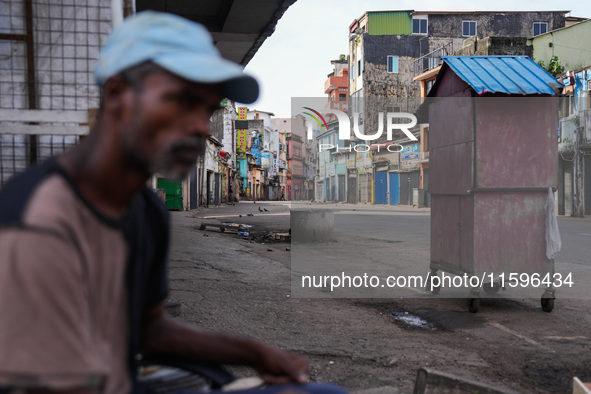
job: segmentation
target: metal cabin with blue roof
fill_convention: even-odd
[[[431,268],[434,273],[440,270],[456,274],[480,275],[486,272],[496,275],[514,273],[545,274],[554,272],[554,263],[546,255],[546,215],[545,208],[549,188],[557,185],[558,162],[557,141],[558,119],[558,99],[556,95],[561,84],[527,56],[451,56],[443,58],[444,62],[437,79],[429,94],[429,190],[431,194]],[[477,311],[478,297],[471,293],[470,310]],[[547,300],[555,296],[553,292],[544,295],[543,310],[551,309]]]
[[[467,84],[477,95],[488,94],[529,95],[535,94],[540,95],[555,95],[562,86],[554,77],[527,56],[442,56],[443,64],[436,81],[428,96],[432,97],[439,96],[448,96],[447,92],[438,92],[449,71]]]

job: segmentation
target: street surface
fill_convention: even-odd
[[[289,210],[318,208],[335,210],[334,250],[355,251],[353,262],[366,253],[379,259],[389,255],[395,269],[401,267],[428,273],[430,252],[430,209],[367,205],[294,203],[269,201],[253,203],[244,201],[233,206],[200,209],[188,212],[172,212],[172,249],[170,255],[170,275],[171,297],[181,302],[180,318],[204,329],[259,339],[304,355],[311,361],[311,380],[335,382],[355,393],[411,393],[417,370],[425,366],[471,379],[526,393],[570,393],[573,375],[591,382],[591,288],[579,298],[564,298],[558,289],[554,310],[548,313],[542,311],[539,298],[518,298],[508,289],[489,299],[482,299],[479,313],[468,313],[468,300],[444,289],[434,298],[417,288],[413,296],[378,298],[298,298],[292,291],[290,267],[293,249],[289,242],[270,240],[268,233],[288,232],[290,224]],[[559,222],[563,243],[562,251],[556,260],[556,270],[560,272],[575,271],[575,280],[586,277],[591,268],[591,220],[560,217]],[[236,223],[252,225],[247,236],[213,230],[202,231],[198,228],[202,224]],[[233,368],[239,376],[253,375],[252,370]],[[319,296],[331,297],[326,291]]]

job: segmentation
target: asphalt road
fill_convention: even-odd
[[[411,393],[417,370],[425,366],[471,379],[521,392],[542,393],[569,392],[573,375],[591,382],[591,304],[589,297],[571,298],[558,289],[554,311],[547,313],[542,311],[539,298],[519,298],[509,290],[481,300],[479,313],[469,313],[466,294],[443,290],[436,298],[420,288],[412,295],[368,298],[370,294],[360,294],[356,297],[337,298],[325,289],[311,297],[298,297],[292,284],[294,261],[324,254],[324,262],[332,265],[327,251],[306,245],[302,253],[295,244],[273,241],[268,234],[288,231],[290,224],[289,209],[333,209],[335,241],[329,245],[332,251],[347,254],[344,259],[370,269],[394,266],[424,272],[429,268],[430,211],[426,209],[364,205],[261,202],[242,202],[236,205],[173,214],[173,246],[170,258],[170,279],[172,295],[182,303],[180,318],[196,324],[205,329],[261,339],[286,349],[297,351],[310,358],[312,380],[337,382],[355,393]],[[556,271],[578,270],[576,280],[585,286],[583,274],[590,270],[591,219],[558,218],[564,248],[556,260]],[[247,236],[198,230],[201,223],[239,223],[252,225]],[[253,374],[248,369],[235,369],[239,375]]]

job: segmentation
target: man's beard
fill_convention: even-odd
[[[197,158],[202,157],[205,152],[206,142],[206,138],[196,137],[191,137],[176,142],[172,144],[162,153],[158,156],[153,158],[148,157],[140,151],[137,145],[124,138],[122,140],[122,145],[128,165],[147,176],[158,174],[166,178],[177,181],[181,181],[185,179],[196,162]]]
[[[159,174],[166,178],[177,181],[181,181],[185,179],[190,172],[191,168],[195,166],[196,160],[204,155],[206,143],[204,138],[192,138],[176,142],[169,147],[161,156],[153,160],[147,162],[149,174]],[[183,154],[195,157],[191,160],[185,159],[181,160],[178,156]]]

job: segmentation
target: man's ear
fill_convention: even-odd
[[[107,80],[103,86],[103,108],[106,113],[110,113],[118,119],[120,118],[130,103],[130,94],[132,90],[131,86],[119,75],[115,75]]]

